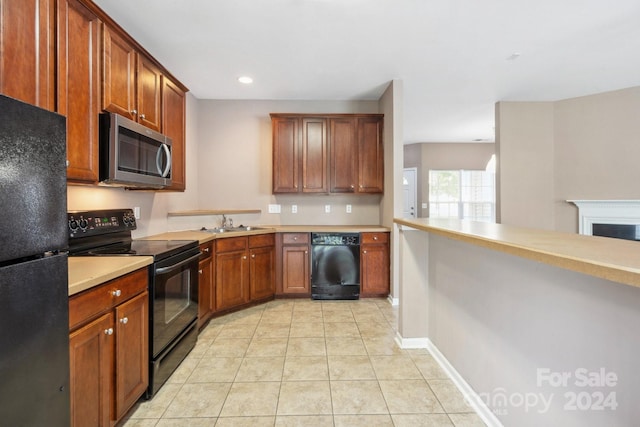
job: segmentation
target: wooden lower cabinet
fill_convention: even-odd
[[[309,244],[310,240],[309,233],[280,233],[278,237],[278,258],[277,262],[278,270],[277,295],[294,295],[301,296],[310,295],[310,251]]]
[[[70,346],[70,385],[72,426],[108,426],[116,424],[142,395],[148,386],[149,340],[148,334],[149,304],[147,268],[143,268],[75,295],[69,298]]]
[[[256,301],[270,298],[274,296],[275,270],[275,246],[273,234],[224,238],[215,241],[215,293],[216,297],[215,308],[216,312],[237,308]]]
[[[361,296],[365,297],[370,296],[387,296],[390,291],[390,265],[389,236],[389,232],[368,232],[366,233],[361,233],[360,262]]]
[[[202,329],[206,324],[215,310],[215,286],[213,270],[213,242],[209,242],[200,245],[200,249],[202,253],[199,263],[199,278],[198,311],[198,328]]]
[[[250,283],[250,299],[254,301],[263,299],[273,297],[275,293],[275,241],[274,234],[263,234],[265,235],[249,236]]]

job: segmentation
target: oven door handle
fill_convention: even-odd
[[[176,264],[171,266],[158,268],[155,270],[156,274],[163,274],[180,268],[184,265],[189,263],[195,260],[200,258],[201,254],[200,251],[198,254],[184,260]]]

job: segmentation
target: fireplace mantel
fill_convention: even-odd
[[[592,235],[592,224],[629,224],[636,225],[640,224],[640,200],[566,200],[576,205],[579,211],[579,234]]]

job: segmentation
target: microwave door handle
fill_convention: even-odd
[[[199,258],[201,254],[200,251],[198,254],[190,257],[174,265],[173,265],[166,267],[157,268],[155,271],[156,274],[163,274],[180,268],[184,265],[189,263]]]
[[[172,162],[171,155],[168,145],[163,143],[158,150],[156,157],[156,165],[158,172],[162,177],[166,177],[170,171]],[[163,149],[166,156],[167,164],[163,172],[161,168],[161,157]]]

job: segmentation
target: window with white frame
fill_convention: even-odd
[[[487,222],[495,222],[495,173],[482,170],[429,170],[429,218],[451,218],[468,219]]]

